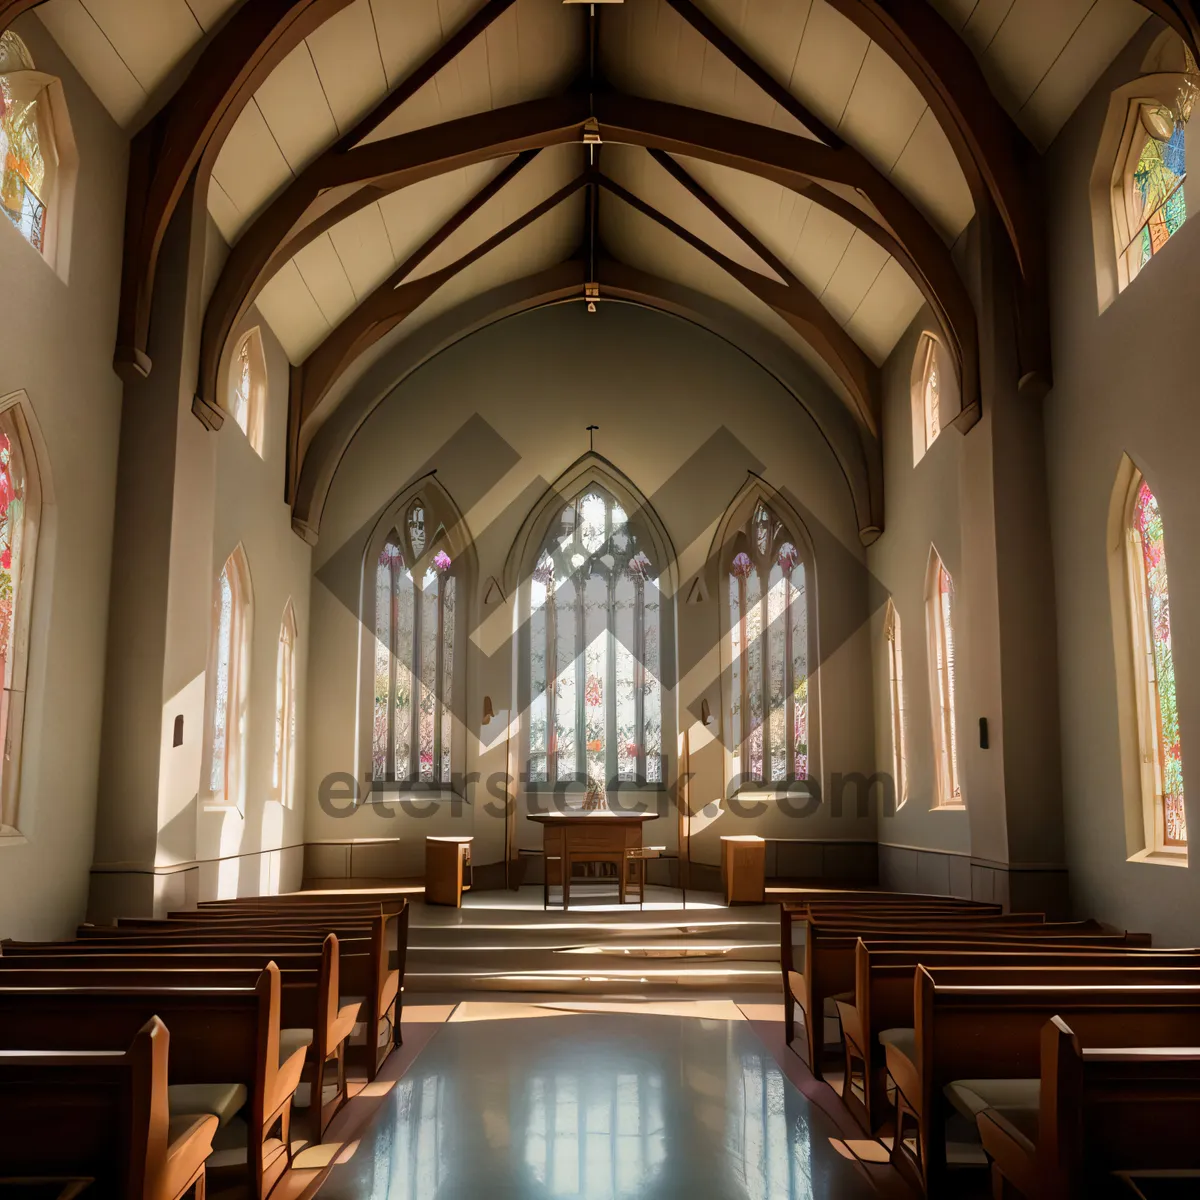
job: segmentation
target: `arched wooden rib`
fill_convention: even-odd
[[[580,140],[582,125],[593,108],[604,138],[726,165],[773,180],[832,207],[900,261],[934,311],[960,373],[964,407],[978,402],[978,355],[975,317],[969,296],[944,243],[915,206],[849,147],[831,148],[804,137],[676,105],[606,92],[593,98],[568,95],[514,105],[360,146],[294,182],[247,232],[227,260],[206,313],[202,342],[199,405],[217,394],[217,370],[226,339],[270,275],[330,225],[385,193],[456,168],[529,149]]]

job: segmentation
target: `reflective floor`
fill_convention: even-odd
[[[347,1164],[337,1167],[321,1190],[322,1200],[498,1200],[650,1200],[853,1200],[878,1195],[854,1163],[837,1152],[829,1120],[786,1079],[748,1022],[661,1015],[600,1015],[591,1013],[445,1023],[393,1090]]]

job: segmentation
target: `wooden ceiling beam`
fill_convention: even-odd
[[[310,353],[300,368],[302,383],[299,397],[301,425],[310,419],[340,375],[366,350],[397,325],[446,282],[567,199],[588,181],[584,172],[444,268],[406,283],[406,277],[456,230],[519,173],[536,152],[528,152],[512,162],[453,215],[433,235],[363,301]]]
[[[976,56],[929,0],[829,0],[833,7],[867,34],[904,71],[926,101],[951,144],[981,217],[992,211],[998,215],[1010,242],[1023,286],[1019,309],[1019,333],[1022,380],[1044,390],[1050,383],[1047,253],[1040,156],[994,95]]]
[[[856,418],[872,438],[878,439],[880,409],[878,372],[862,351],[813,293],[797,280],[794,285],[779,282],[728,257],[686,228],[608,177],[601,175],[598,180],[599,185],[677,237],[723,270],[779,316],[807,342],[837,377],[850,396]]]
[[[205,313],[201,339],[198,390],[193,409],[206,423],[219,416],[219,369],[226,342],[268,279],[300,250],[339,221],[386,194],[451,171],[528,150],[580,141],[580,129],[587,115],[586,96],[564,96],[513,105],[383,139],[335,156],[322,156],[302,172],[245,232],[227,258]]]
[[[1196,60],[1200,63],[1200,7],[1195,0],[1136,0],[1146,9],[1161,20],[1177,33],[1187,46]]]
[[[352,0],[256,0],[242,5],[208,42],[183,84],[156,117],[134,137],[131,147],[115,368],[124,375],[147,375],[152,367],[147,352],[153,289],[158,258],[165,232],[193,175],[199,204],[206,205],[208,182],[220,148],[246,104],[275,67],[316,28],[347,6]]]
[[[0,33],[4,32],[13,22],[25,13],[44,2],[44,0],[0,0]]]

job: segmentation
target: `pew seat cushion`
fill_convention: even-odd
[[[188,1114],[193,1114],[189,1119],[195,1119],[195,1114],[210,1114],[217,1117],[220,1128],[225,1126],[245,1103],[248,1093],[245,1085],[238,1083],[172,1085],[168,1087],[168,1104],[171,1121]]]
[[[878,1035],[880,1043],[886,1047],[892,1047],[911,1061],[915,1061],[915,1028],[897,1027],[884,1030]]]
[[[991,1152],[1005,1152],[1010,1146],[1032,1159],[1036,1154],[1038,1116],[1037,1109],[1015,1108],[1008,1109],[991,1108],[984,1111],[976,1118],[982,1142]],[[1006,1159],[1010,1156],[1004,1153]]]
[[[281,1029],[279,1036],[279,1065],[282,1066],[296,1051],[311,1045],[314,1039],[314,1034],[311,1028],[294,1027]]]
[[[1032,1113],[1035,1127],[1040,1093],[1040,1080],[1036,1078],[1003,1078],[999,1079],[967,1079],[954,1081],[945,1087],[944,1094],[957,1111],[970,1120],[975,1121],[979,1114],[991,1108],[1009,1115],[1016,1112],[1018,1121],[1022,1114]]]

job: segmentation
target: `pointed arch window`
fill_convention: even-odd
[[[49,208],[58,163],[46,76],[36,70],[33,60],[23,41],[11,30],[0,34],[0,210],[31,245],[44,254],[48,250]]]
[[[4,690],[0,694],[0,836],[17,832],[20,770],[32,590],[42,499],[40,474],[28,428],[20,403],[11,403],[0,411],[0,678]]]
[[[281,625],[277,658],[275,734],[272,783],[274,798],[290,808],[294,799],[295,760],[296,748],[296,652],[297,628],[292,604],[290,598],[286,605]]]
[[[938,338],[929,332],[921,335],[914,361],[911,382],[913,445],[914,466],[919,463],[942,432],[941,414],[944,398],[953,381],[947,373],[949,368],[944,351]]]
[[[229,407],[234,419],[258,455],[263,456],[263,438],[266,395],[266,366],[260,330],[256,327],[247,332],[238,343],[232,362],[229,395]]]
[[[660,785],[664,781],[661,647],[662,601],[651,538],[608,490],[594,483],[566,504],[546,535],[530,580],[528,635],[528,781],[531,785],[573,783],[584,787],[589,806],[604,807],[609,789],[624,784]]]
[[[903,662],[900,618],[893,601],[889,599],[885,616],[884,630],[887,661],[889,707],[892,744],[892,770],[898,807],[902,806],[908,798],[908,787],[906,730],[907,718],[904,693]]]
[[[935,550],[931,557],[927,598],[927,609],[935,771],[936,775],[935,807],[962,807],[963,799],[959,766],[956,711],[956,658],[954,632],[954,587],[952,577]]]
[[[734,788],[802,780],[809,778],[809,572],[797,538],[762,500],[757,501],[749,520],[733,534],[726,563],[731,667],[731,776]]]
[[[252,626],[252,595],[248,563],[240,544],[228,557],[218,577],[214,595],[212,632],[208,796],[211,804],[241,807],[244,791],[248,714],[250,649]]]
[[[375,606],[374,711],[372,745],[372,776],[375,781],[400,784],[435,783],[448,786],[452,780],[454,729],[453,711],[458,563],[447,552],[445,527],[439,525],[432,537],[427,538],[426,501],[418,496],[406,509],[402,519],[391,528],[375,561]]]
[[[1171,634],[1170,605],[1163,521],[1156,498],[1140,474],[1135,480],[1127,528],[1128,566],[1135,668],[1138,691],[1138,718],[1146,800],[1152,804],[1156,850],[1185,851],[1187,842],[1180,729]]]

